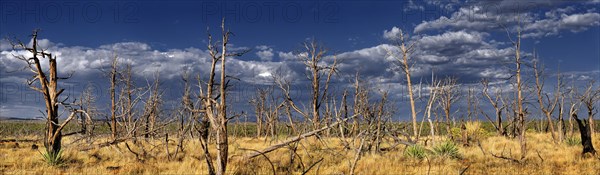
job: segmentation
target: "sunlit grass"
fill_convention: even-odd
[[[600,160],[596,158],[581,159],[581,145],[570,146],[565,143],[553,144],[550,134],[528,133],[528,153],[524,162],[520,164],[490,156],[489,153],[517,158],[519,154],[519,145],[517,140],[498,136],[490,136],[480,141],[486,156],[479,147],[475,146],[466,147],[458,146],[460,158],[456,159],[450,159],[438,156],[429,156],[423,159],[414,159],[405,155],[405,147],[401,146],[396,149],[381,153],[371,152],[365,153],[356,166],[355,172],[359,174],[428,174],[456,174],[468,167],[465,174],[597,174],[600,170]],[[6,142],[0,144],[0,174],[114,174],[207,174],[207,169],[198,140],[192,139],[185,142],[185,150],[177,155],[173,156],[176,146],[175,140],[169,141],[169,151],[172,155],[169,159],[166,154],[164,140],[156,140],[142,141],[144,147],[152,157],[140,161],[122,144],[86,151],[78,151],[78,147],[87,143],[71,143],[74,137],[67,137],[64,142],[63,157],[65,161],[62,166],[48,166],[38,152],[44,149],[39,142],[34,144],[41,146],[36,150],[31,149],[32,142]],[[295,154],[286,147],[267,154],[271,164],[265,157],[259,156],[249,161],[242,159],[243,154],[250,153],[249,149],[262,149],[279,141],[268,138],[233,137],[230,146],[230,163],[226,172],[236,174],[271,174],[274,168],[277,174],[301,174],[314,164],[307,174],[348,174],[351,163],[355,155],[355,150],[344,150],[339,138],[309,139],[300,142]],[[596,134],[594,140],[595,147],[600,149],[600,135]],[[141,149],[128,141],[133,151],[140,151]],[[290,164],[292,155],[295,163]],[[433,150],[431,145],[424,147]]]

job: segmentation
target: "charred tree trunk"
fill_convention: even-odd
[[[591,126],[588,120],[582,119],[584,120],[579,119],[576,113],[573,113],[572,116],[574,118],[578,125],[581,138],[581,143],[583,147],[582,155],[585,155],[586,153],[590,153],[594,155],[596,154],[596,151],[593,146],[592,141]],[[591,115],[591,112],[589,112],[589,115]]]

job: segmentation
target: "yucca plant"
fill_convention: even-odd
[[[427,151],[423,146],[416,144],[411,146],[410,146],[404,151],[405,156],[418,159],[422,159],[426,157],[427,155]]]
[[[455,143],[448,141],[446,142],[444,142],[433,147],[433,152],[438,156],[453,158],[459,158],[460,156],[458,149],[458,147]]]
[[[566,138],[565,142],[568,146],[572,146],[581,145],[581,140],[579,138],[575,137],[569,137],[567,138]]]
[[[51,166],[61,166],[64,162],[65,161],[63,157],[62,156],[62,150],[58,150],[60,151],[47,151],[44,153],[40,153],[47,164]]]

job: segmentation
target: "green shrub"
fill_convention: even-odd
[[[458,146],[452,142],[448,141],[446,142],[444,142],[433,147],[433,152],[438,156],[453,158],[458,158],[460,157],[458,149]]]
[[[46,151],[45,153],[41,153],[42,156],[44,160],[48,165],[53,166],[59,166],[63,165],[65,161],[63,157],[62,156],[62,150],[60,150],[56,152],[50,152]]]
[[[489,136],[489,133],[483,128],[481,123],[479,122],[466,122],[466,124],[465,125],[467,134],[470,139],[477,140],[483,139]]]
[[[567,138],[566,138],[565,142],[568,146],[572,146],[581,145],[581,140],[579,138],[575,137],[569,137]]]
[[[462,132],[461,128],[455,127],[451,128],[451,131],[450,131],[453,138],[462,138]]]
[[[427,151],[423,146],[416,144],[411,146],[410,146],[404,151],[405,156],[418,159],[422,159],[426,157],[427,155]]]

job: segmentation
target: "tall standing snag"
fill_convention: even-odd
[[[517,27],[517,37],[516,41],[512,40],[509,30],[505,28],[509,39],[510,39],[514,47],[515,55],[514,59],[516,68],[514,76],[516,77],[516,81],[515,110],[514,109],[516,122],[515,127],[519,130],[518,137],[520,145],[520,149],[521,153],[520,158],[521,160],[525,159],[527,153],[526,144],[526,136],[525,138],[526,131],[525,114],[525,110],[523,106],[524,100],[522,92],[523,84],[521,75],[522,69],[521,67],[523,62],[520,51],[521,51],[521,36],[522,32],[521,25],[520,17],[518,20],[519,25]]]
[[[322,105],[327,102],[329,94],[329,84],[334,74],[337,73],[337,67],[338,61],[336,56],[333,56],[333,62],[330,64],[326,64],[324,59],[326,56],[327,50],[324,46],[313,39],[312,41],[303,43],[304,51],[303,53],[298,54],[298,58],[306,67],[310,74],[308,78],[311,82],[311,109],[310,113],[302,111],[295,103],[290,95],[289,82],[280,77],[275,76],[274,78],[275,82],[281,90],[285,99],[287,105],[313,124],[313,129],[320,129],[321,115],[320,113]]]
[[[111,68],[109,73],[108,71],[108,74],[110,82],[110,86],[109,90],[110,92],[111,106],[111,119],[110,117],[111,123],[110,125],[111,129],[112,139],[116,139],[117,135],[117,131],[116,124],[117,126],[116,119],[116,104],[115,97],[116,99],[115,90],[117,82],[118,66],[118,57],[114,56],[111,62]]]
[[[229,86],[229,80],[227,80],[226,71],[226,57],[236,56],[240,56],[248,52],[247,50],[237,53],[227,53],[227,45],[232,34],[230,31],[225,29],[225,21],[223,18],[221,26],[222,31],[221,50],[217,49],[217,44],[213,42],[212,37],[209,32],[208,37],[208,50],[212,59],[208,82],[206,82],[206,88],[200,92],[200,96],[204,109],[203,111],[208,119],[211,127],[215,133],[217,154],[216,170],[213,169],[212,161],[209,160],[210,156],[206,144],[206,140],[203,141],[203,148],[207,158],[207,163],[209,167],[209,174],[225,174],[228,158],[228,147],[227,124],[230,118],[227,117],[227,89]],[[221,61],[220,70],[220,83],[215,81],[217,63]]]
[[[400,49],[400,56],[395,56],[398,55],[390,50],[388,50],[388,55],[393,56],[399,61],[401,69],[406,76],[407,82],[407,87],[409,95],[412,118],[413,134],[414,138],[418,137],[418,132],[417,119],[415,107],[415,103],[412,86],[411,77],[411,73],[410,68],[411,70],[412,65],[408,60],[410,55],[414,50],[414,43],[409,45],[404,39],[404,35],[401,30],[399,34],[399,40],[394,45]]]
[[[57,70],[57,57],[45,49],[39,48],[38,41],[38,30],[34,30],[32,36],[32,45],[28,46],[24,43],[18,40],[10,41],[14,49],[21,49],[31,53],[32,57],[27,57],[24,55],[12,55],[15,57],[26,62],[28,66],[26,67],[35,74],[27,81],[30,88],[43,94],[46,110],[46,130],[43,141],[46,149],[46,153],[50,155],[58,155],[61,149],[62,130],[67,123],[75,117],[77,113],[83,113],[87,115],[84,110],[78,110],[65,105],[64,100],[59,102],[59,97],[64,91],[64,89],[58,89],[58,81],[61,79],[66,79],[69,77],[58,77]],[[71,113],[67,119],[61,124],[58,122],[59,114],[59,104],[69,108]],[[44,70],[42,67],[42,63],[41,59],[47,59],[49,70]],[[36,81],[39,82],[39,86],[34,85]]]

